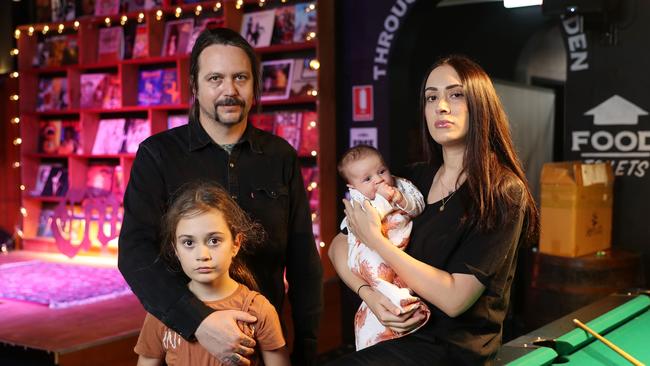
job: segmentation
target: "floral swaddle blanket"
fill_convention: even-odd
[[[367,283],[387,297],[393,304],[401,309],[402,313],[407,312],[414,308],[419,307],[418,312],[422,312],[425,316],[425,320],[417,328],[405,333],[398,333],[383,325],[363,301],[355,316],[355,331],[356,349],[360,350],[383,341],[400,337],[415,331],[425,324],[430,316],[430,311],[425,303],[417,297],[412,295],[411,291],[398,277],[378,253],[361,242],[348,230],[348,265],[352,272],[364,279]],[[395,207],[382,196],[377,194],[373,200],[369,200],[379,214],[382,221],[382,232],[393,244],[402,250],[406,248],[409,240],[412,226],[412,218],[420,214],[423,210],[425,205],[423,196],[411,182],[402,178],[395,177],[396,187],[403,195],[407,203],[404,208]],[[350,188],[350,200],[352,204],[360,204],[369,199],[355,189]],[[341,224],[341,229],[349,229],[346,217]]]

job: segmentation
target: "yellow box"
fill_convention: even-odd
[[[570,162],[550,163],[544,164],[541,175],[541,228],[539,248],[542,253],[559,256],[574,257],[583,255],[606,249],[611,247],[611,233],[613,194],[613,172],[610,164],[605,163],[587,164],[577,161]]]

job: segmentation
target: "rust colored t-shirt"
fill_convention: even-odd
[[[223,365],[216,358],[211,355],[197,342],[188,342],[175,332],[166,326],[151,314],[147,314],[137,343],[134,350],[137,354],[151,358],[164,359],[167,365],[171,366],[178,365],[191,365],[214,366]],[[250,324],[254,330],[253,338],[257,341],[256,353],[251,360],[251,365],[255,365],[259,355],[259,350],[273,350],[283,347],[286,343],[283,336],[278,315],[273,306],[262,294],[249,290],[245,285],[240,285],[231,295],[218,301],[206,302],[208,306],[217,310],[244,310],[257,318],[257,322]]]

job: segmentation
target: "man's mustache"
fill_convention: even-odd
[[[245,107],[245,103],[244,101],[237,98],[231,97],[227,97],[217,102],[214,104],[215,108],[221,106],[236,106]]]

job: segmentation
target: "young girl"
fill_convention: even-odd
[[[256,317],[257,321],[243,327],[243,331],[256,340],[264,363],[268,366],[284,366],[290,363],[278,316],[275,309],[263,295],[251,290],[257,288],[253,277],[237,256],[240,249],[246,251],[248,246],[260,241],[264,231],[260,225],[251,221],[225,190],[214,184],[196,183],[183,187],[170,206],[163,219],[163,256],[171,262],[172,266],[180,266],[189,279],[188,288],[197,298],[216,310],[239,310],[247,312]],[[219,361],[211,355],[197,342],[189,343],[150,314],[147,314],[135,351],[139,355],[138,366],[161,365],[163,360],[168,365],[222,365]],[[248,356],[252,365],[256,364],[256,356]],[[240,355],[233,354],[233,364],[239,361]]]

